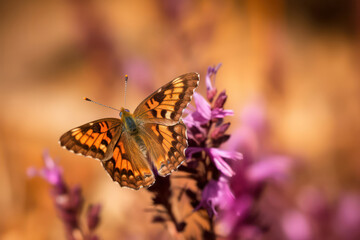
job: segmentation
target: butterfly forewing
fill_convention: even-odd
[[[109,159],[112,155],[112,151],[121,133],[122,128],[122,124],[120,119],[112,118],[105,118],[82,125],[67,132],[61,136],[59,141],[61,146],[65,147],[68,150],[78,154],[95,158],[100,160],[104,160]]]
[[[141,103],[139,105],[134,112],[134,116],[148,123],[156,123],[166,125],[173,125],[177,123],[180,119],[184,110],[191,100],[194,91],[198,85],[199,81],[199,73],[187,73],[176,78],[167,84],[160,88],[152,94]]]
[[[113,180],[118,182],[122,187],[127,187],[135,189],[138,189],[142,187],[149,187],[155,182],[155,178],[151,170],[146,158],[145,145],[142,141],[131,136],[127,133],[123,132],[121,136],[114,149],[112,158],[107,161],[102,162],[104,167],[113,179]]]

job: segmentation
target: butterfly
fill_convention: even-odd
[[[90,122],[81,126],[72,129],[61,136],[59,141],[61,146],[72,152],[100,160],[106,170],[114,181],[118,182],[122,187],[126,187],[138,190],[143,187],[150,187],[155,181],[155,176],[152,169],[156,168],[158,175],[164,177],[168,175],[178,168],[185,161],[185,151],[188,146],[187,139],[187,130],[185,125],[182,120],[182,114],[184,110],[190,102],[193,94],[199,83],[199,73],[192,72],[179,76],[154,92],[139,104],[132,114],[127,109],[121,108],[120,113],[120,118],[105,118]]]

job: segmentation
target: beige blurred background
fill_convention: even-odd
[[[151,205],[151,195],[145,190],[135,191],[119,188],[95,160],[74,155],[59,147],[58,138],[65,131],[92,120],[105,117],[117,117],[117,112],[83,101],[84,96],[119,109],[124,103],[124,75],[129,74],[127,106],[131,111],[150,93],[180,74],[197,70],[201,76],[199,93],[205,94],[205,76],[207,67],[222,62],[215,85],[220,89],[226,89],[229,96],[227,108],[234,109],[236,115],[228,119],[233,123],[230,132],[240,126],[239,115],[243,106],[255,99],[264,98],[271,130],[266,145],[275,152],[285,153],[300,159],[305,167],[294,175],[294,188],[311,183],[322,187],[332,197],[345,190],[357,190],[360,185],[360,151],[359,144],[360,100],[359,61],[360,5],[354,1],[288,1],[280,0],[262,1],[258,0],[228,1],[153,0],[149,1],[52,0],[20,1],[1,0],[0,5],[0,195],[0,239],[64,239],[62,224],[56,216],[49,193],[49,185],[39,178],[27,179],[26,170],[29,166],[43,166],[41,155],[44,149],[49,149],[50,155],[60,160],[67,182],[82,185],[86,204],[100,202],[103,206],[102,221],[97,233],[104,239],[150,239],[168,236],[162,225],[151,224],[151,214],[143,211]]]

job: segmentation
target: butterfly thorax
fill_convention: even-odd
[[[124,130],[132,136],[139,148],[139,149],[146,158],[147,153],[146,146],[143,140],[140,136],[139,134],[139,130],[134,117],[128,110],[124,110],[122,107],[120,117],[121,115],[121,119],[124,125]]]
[[[127,111],[123,108],[122,108],[120,113],[121,119],[124,125],[125,130],[126,130],[129,134],[134,135],[138,133],[137,123],[136,125],[135,119],[131,113]]]

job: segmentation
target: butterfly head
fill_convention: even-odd
[[[123,120],[125,119],[123,118],[127,118],[126,117],[131,115],[129,110],[124,108],[121,108],[119,115],[122,121]]]

